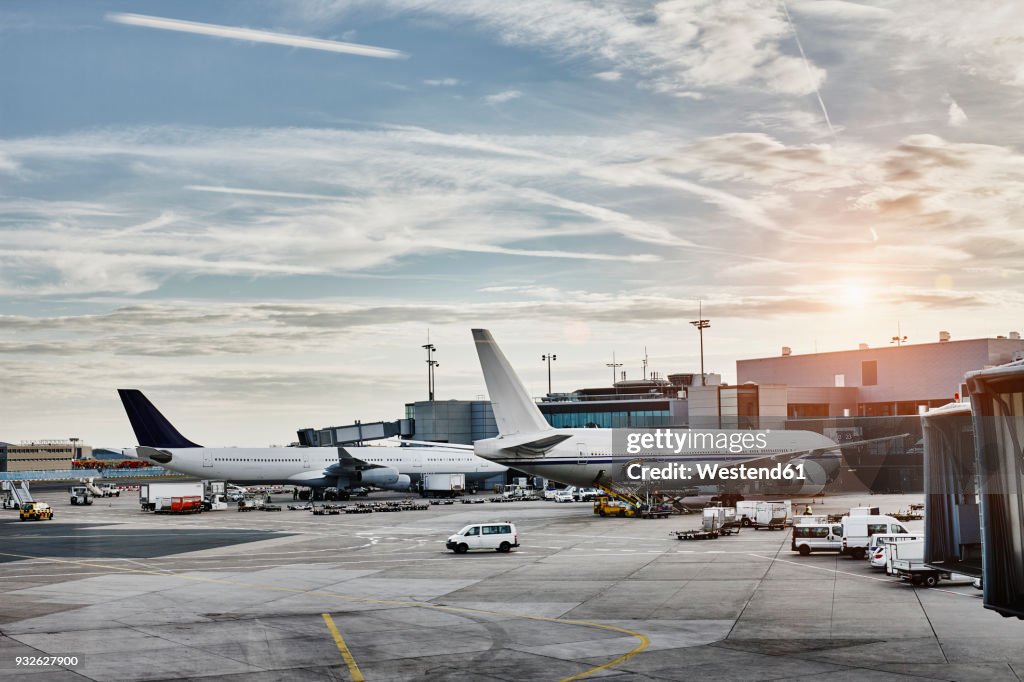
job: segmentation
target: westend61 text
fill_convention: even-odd
[[[742,480],[775,480],[798,481],[806,480],[803,462],[791,462],[767,467],[747,466],[742,464],[733,466],[722,466],[718,464],[700,463],[673,463],[661,466],[646,466],[639,463],[630,464],[626,471],[628,477],[633,480],[699,480],[703,481]]]

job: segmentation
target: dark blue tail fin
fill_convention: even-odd
[[[117,389],[138,441],[138,445],[159,448],[180,448],[203,447],[190,441],[180,434],[175,428],[156,408],[144,395],[139,389]]]

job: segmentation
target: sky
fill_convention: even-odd
[[[9,0],[0,9],[0,441],[77,437],[94,446],[129,447],[135,442],[115,389],[140,388],[192,440],[209,445],[287,444],[297,429],[402,417],[405,402],[426,398],[426,335],[437,347],[437,398],[472,399],[486,395],[469,329],[489,327],[534,396],[546,392],[545,353],[554,353],[553,390],[609,384],[613,354],[629,378],[640,378],[645,351],[654,372],[693,372],[701,366],[694,320],[703,306],[706,369],[734,381],[736,359],[888,344],[898,330],[912,343],[1002,335],[1021,329],[1024,189],[1024,4],[906,0],[870,4],[831,0],[666,0],[662,2],[360,0],[59,2]]]

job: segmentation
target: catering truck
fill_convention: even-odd
[[[172,511],[174,506],[171,502],[161,502],[161,500],[171,500],[171,498],[195,498],[199,500],[200,511],[204,492],[204,483],[200,481],[195,482],[154,482],[141,484],[139,488],[139,498],[140,506],[143,511]]]
[[[421,488],[421,496],[426,497],[454,497],[463,495],[466,490],[465,473],[427,473],[422,475]]]

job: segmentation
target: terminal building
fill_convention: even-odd
[[[752,418],[795,419],[838,417],[882,417],[915,416],[930,408],[946,404],[965,393],[963,378],[966,372],[1004,364],[1024,357],[1024,342],[1016,331],[1002,337],[953,341],[947,332],[940,332],[937,342],[870,348],[864,343],[856,350],[794,355],[786,347],[780,356],[736,361],[737,386],[697,387],[690,392],[689,415],[697,420],[720,419],[722,425],[752,426]]]
[[[0,472],[49,471],[71,469],[75,459],[92,458],[92,446],[82,445],[76,438],[67,440],[49,440],[16,444],[0,442]]]

